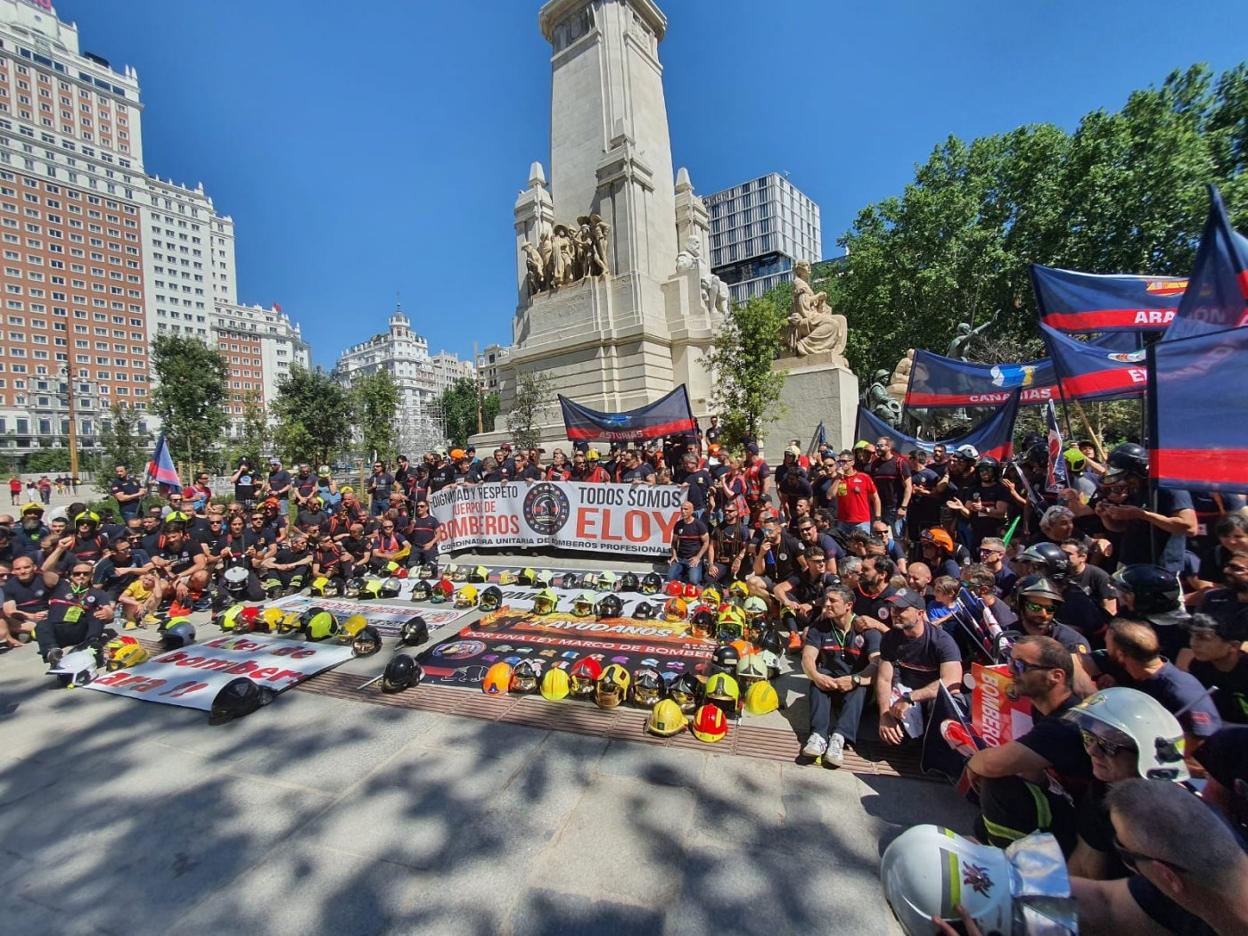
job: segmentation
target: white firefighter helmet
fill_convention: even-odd
[[[906,933],[915,936],[933,933],[932,916],[956,924],[960,921],[955,907],[962,905],[985,933],[997,933],[1003,936],[1073,936],[1079,931],[1064,858],[1055,838],[1045,833],[1033,833],[1004,849],[978,844],[936,825],[918,825],[907,830],[888,846],[881,861],[881,875],[884,894]]]
[[[1176,717],[1154,698],[1134,689],[1123,687],[1114,687],[1095,692],[1065,714],[1065,718],[1076,723],[1082,729],[1106,736],[1108,741],[1129,742],[1138,752],[1138,773],[1141,778],[1168,780],[1179,782],[1188,780],[1190,775],[1184,759],[1184,732]]]

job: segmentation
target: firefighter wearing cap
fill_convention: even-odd
[[[909,737],[918,737],[925,722],[923,709],[935,699],[942,684],[952,693],[960,695],[963,672],[960,652],[954,639],[943,630],[928,623],[923,597],[909,589],[899,589],[888,598],[890,629],[881,639],[879,664],[875,680],[875,695],[880,716],[879,735],[886,744],[899,745]]]
[[[1124,566],[1153,562],[1176,574],[1183,571],[1187,540],[1198,533],[1197,517],[1191,494],[1186,490],[1163,488],[1157,490],[1155,507],[1149,503],[1149,452],[1135,443],[1122,443],[1109,454],[1107,470],[1102,483],[1103,497],[1095,502],[1094,509],[1113,544],[1118,561]],[[1115,488],[1125,491],[1125,497],[1115,503],[1108,495]]]
[[[982,814],[976,828],[979,838],[1004,848],[1035,830],[1055,835],[1067,855],[1075,847],[1076,833],[1074,798],[1084,795],[1092,779],[1092,766],[1076,724],[1062,717],[1083,700],[1074,690],[1074,664],[1070,653],[1051,637],[1022,637],[1011,649],[1012,692],[1031,701],[1033,725],[1030,731],[1010,742],[976,752],[967,763],[967,776],[978,791]]]

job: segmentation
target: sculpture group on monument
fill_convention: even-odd
[[[578,217],[575,230],[564,224],[545,226],[540,233],[539,243],[535,246],[527,240],[522,244],[527,273],[527,292],[532,296],[544,291],[553,291],[586,278],[609,275],[608,250],[609,225],[596,213]]]

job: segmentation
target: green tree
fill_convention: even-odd
[[[311,370],[295,365],[287,376],[279,381],[271,410],[276,423],[273,433],[279,451],[287,463],[330,464],[335,456],[349,447],[353,411],[348,393],[331,375],[319,367]]]
[[[507,414],[507,426],[517,447],[524,449],[537,447],[540,441],[540,427],[542,419],[551,402],[551,382],[549,376],[533,372],[517,374],[515,394],[511,411]]]
[[[1203,65],[1170,74],[1160,86],[1133,92],[1119,112],[1096,111],[1086,115],[1072,134],[1051,125],[1032,125],[965,143],[953,136],[936,148],[901,194],[863,208],[840,243],[849,251],[845,261],[826,270],[826,282],[814,282],[849,319],[848,359],[859,375],[893,369],[909,347],[945,352],[959,323],[995,323],[975,356],[1008,355],[1016,359],[1043,355],[1028,269],[1032,262],[1098,272],[1188,273],[1207,209],[1206,184],[1218,184],[1237,227],[1248,223],[1248,66],[1240,65],[1215,80]]]
[[[228,421],[223,405],[227,397],[227,364],[221,355],[198,339],[160,333],[152,342],[151,363],[158,384],[152,392],[153,410],[160,419],[175,461],[188,460],[194,465],[203,465],[224,434]]]
[[[263,456],[272,436],[267,414],[259,391],[252,390],[244,393],[241,398],[242,410],[241,419],[238,424],[238,431],[233,437],[227,452],[227,464],[231,466],[236,465],[241,458],[246,458],[251,465],[261,465]]]
[[[447,441],[454,446],[462,447],[467,444],[469,436],[478,432],[478,403],[481,410],[481,425],[489,432],[499,412],[499,397],[497,393],[480,396],[477,382],[469,378],[459,378],[440,395],[439,402],[444,422]]]
[[[146,448],[149,440],[147,436],[138,432],[139,415],[128,403],[113,402],[109,411],[110,415],[101,428],[100,439],[102,449],[101,462],[103,468],[96,481],[102,493],[108,494],[108,486],[113,478],[113,469],[118,465],[125,465],[132,475],[139,476],[147,460]]]
[[[391,374],[384,370],[379,370],[356,379],[351,387],[351,398],[362,451],[365,459],[377,458],[387,462],[392,462],[396,453],[397,428],[396,423],[399,416],[399,392]]]
[[[721,442],[733,448],[751,440],[761,441],[762,428],[781,414],[780,394],[784,383],[784,373],[775,371],[773,364],[781,350],[791,294],[791,285],[740,305],[734,305],[725,320],[707,360],[713,376],[713,403],[720,416]]]

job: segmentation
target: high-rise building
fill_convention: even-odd
[[[453,354],[443,351],[431,357],[426,339],[411,329],[411,320],[398,307],[388,320],[388,330],[346,349],[337,360],[334,374],[348,388],[360,377],[383,370],[389,372],[400,392],[396,423],[400,450],[413,453],[426,451],[444,442],[445,432],[438,406],[440,394],[460,377],[473,378],[475,373],[471,362],[463,361]]]
[[[293,363],[308,363],[308,349],[295,325],[277,309],[238,305],[233,219],[218,213],[201,183],[192,189],[144,172],[138,73],[130,67],[117,71],[101,56],[81,50],[77,26],[59,20],[50,0],[0,0],[0,290],[4,304],[0,341],[0,457],[66,444],[71,376],[80,445],[91,449],[113,402],[129,403],[140,415],[139,431],[155,430],[158,421],[148,413],[151,384],[149,341],[160,333],[190,336],[222,347],[230,367],[228,412],[239,417],[242,397],[252,387],[270,401],[277,381]]]
[[[142,110],[137,73],[130,67],[118,72],[102,57],[80,50],[77,27],[59,21],[49,0],[0,0],[0,243],[4,309],[0,348],[0,456],[63,443],[68,428],[68,381],[74,383],[79,436],[87,446],[94,442],[101,412],[117,400],[144,411],[148,403],[147,330],[141,213],[146,199],[140,128]]]
[[[792,280],[794,263],[802,258],[815,263],[822,259],[819,206],[780,174],[772,173],[703,198],[710,216],[711,268],[729,287],[734,303],[741,303],[762,295],[779,284]]]
[[[251,399],[267,409],[276,396],[278,382],[289,375],[292,364],[310,368],[310,349],[302,339],[300,326],[294,323],[276,306],[269,308],[218,303],[208,317],[210,344],[214,345],[224,358],[228,366],[226,412],[230,417],[234,434],[240,426],[246,403]]]
[[[143,225],[145,272],[150,289],[148,297],[148,329],[152,336],[165,333],[198,338],[207,342],[211,334],[210,316],[216,304],[237,305],[237,288],[235,272],[234,223],[230,217],[218,215],[202,184],[193,189],[151,175],[146,182],[148,196]]]

